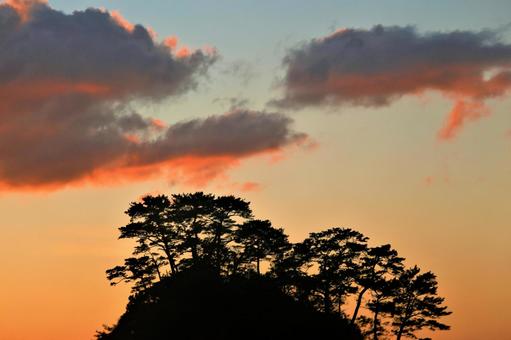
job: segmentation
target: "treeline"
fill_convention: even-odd
[[[390,245],[368,246],[368,238],[356,231],[348,228],[334,228],[311,234],[303,242],[291,243],[283,229],[274,227],[269,220],[255,220],[248,201],[232,196],[217,196],[199,192],[189,194],[146,196],[138,202],[132,202],[126,212],[131,222],[120,228],[120,239],[131,239],[136,241],[132,256],[124,260],[124,264],[107,270],[107,276],[113,286],[121,281],[131,283],[134,296],[150,288],[157,282],[193,267],[206,266],[228,280],[240,277],[264,277],[272,280],[287,294],[299,302],[313,306],[315,310],[330,314],[341,314],[363,330],[367,337],[376,340],[392,335],[398,340],[404,337],[415,338],[418,331],[426,328],[433,330],[446,330],[450,328],[438,319],[451,313],[443,304],[444,298],[437,296],[437,281],[433,272],[423,272],[416,266],[409,268],[404,265],[404,260]],[[348,312],[346,301],[353,301]]]

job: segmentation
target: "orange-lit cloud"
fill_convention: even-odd
[[[114,10],[110,12],[111,17],[119,26],[123,28],[127,31],[129,32],[133,32],[135,28],[135,25],[131,23],[125,18],[122,15],[119,11]]]
[[[262,185],[259,183],[249,181],[247,182],[235,182],[223,181],[223,182],[217,185],[216,185],[215,189],[222,190],[224,190],[232,192],[243,192],[241,193],[255,192],[259,191],[262,189]]]
[[[69,94],[86,94],[99,97],[108,95],[110,88],[105,84],[97,84],[84,82],[53,79],[44,80],[44,79],[30,81],[8,82],[10,83],[0,85],[0,97],[5,101],[14,100],[19,101],[24,97],[42,100],[56,96],[61,95],[65,96]]]
[[[178,42],[178,38],[174,36],[170,36],[170,37],[165,38],[163,43],[169,48],[171,49],[175,49],[177,46]]]
[[[240,183],[231,181],[227,175],[228,171],[237,166],[246,158],[253,157],[269,157],[280,151],[271,149],[242,155],[215,155],[209,156],[183,155],[149,164],[128,162],[120,160],[100,166],[71,180],[57,177],[52,181],[41,181],[40,178],[30,179],[15,183],[0,180],[0,191],[37,192],[49,192],[68,187],[103,186],[114,186],[132,182],[141,182],[161,178],[166,180],[171,184],[181,184],[195,188],[201,188],[212,182],[216,181],[218,187],[223,189],[227,188],[232,191],[247,192],[257,191],[261,189],[261,184],[249,181]],[[295,145],[300,145],[300,141],[296,141]],[[140,143],[137,139],[136,144]],[[282,148],[292,146],[288,145]]]
[[[101,128],[107,133],[96,133],[89,138],[75,132],[66,121],[55,126],[26,128],[16,125],[6,128],[0,137],[0,160],[6,159],[0,167],[0,190],[53,190],[61,187],[91,184],[108,185],[164,177],[171,182],[178,182],[197,187],[203,186],[213,180],[226,178],[225,173],[246,158],[265,155],[270,157],[288,147],[306,145],[308,138],[305,134],[294,132],[291,128],[291,120],[281,114],[251,111],[235,111],[227,114],[177,123],[147,135],[154,124],[152,120],[143,120],[137,115],[132,116],[126,115]],[[255,190],[256,186],[247,184],[238,188],[245,191]],[[12,139],[15,143],[3,144],[4,140]]]
[[[489,109],[485,107],[483,103],[478,101],[470,102],[463,100],[458,100],[449,114],[441,130],[439,131],[438,136],[440,139],[447,140],[453,138],[456,134],[468,120],[475,120],[487,115],[489,115]]]
[[[151,119],[152,124],[155,128],[160,130],[165,128],[166,126],[166,125],[163,121],[159,119],[153,119],[155,118]]]
[[[301,144],[308,136],[292,130],[292,120],[280,114],[259,111],[239,110],[202,119],[195,119],[170,124],[142,115],[134,110],[133,101],[156,101],[179,95],[196,87],[198,80],[216,59],[216,51],[184,48],[177,49],[177,38],[160,42],[154,40],[156,36],[143,26],[131,24],[118,13],[97,9],[89,9],[68,14],[57,11],[40,1],[12,1],[0,4],[0,19],[8,17],[14,20],[2,21],[0,40],[2,51],[0,55],[0,190],[55,190],[69,185],[112,184],[164,176],[170,180],[200,186],[225,176],[225,172],[246,158],[280,151],[290,146]]]
[[[176,56],[179,58],[186,58],[190,56],[191,54],[191,52],[189,48],[187,47],[182,47],[176,52]]]
[[[179,39],[175,36],[171,36],[169,37],[168,37],[163,40],[163,44],[171,50],[175,54],[177,58],[187,58],[193,53],[191,49],[187,46],[182,46],[178,48],[179,43]],[[202,50],[209,54],[215,54],[216,50],[211,47],[207,46]]]
[[[32,10],[36,8],[41,5],[46,5],[48,1],[44,0],[5,0],[0,6],[6,6],[11,8],[16,11],[20,18],[22,22],[26,22],[30,17]]]
[[[283,98],[272,101],[273,105],[290,108],[299,108],[313,105],[320,106],[333,106],[348,105],[377,107],[389,104],[405,95],[420,95],[428,91],[436,91],[456,101],[447,122],[438,135],[441,139],[452,139],[467,120],[474,120],[490,113],[484,106],[485,99],[507,95],[511,87],[511,46],[499,40],[498,33],[491,31],[472,32],[468,31],[440,32],[420,34],[412,27],[390,27],[376,26],[370,30],[356,29],[343,29],[325,37],[315,39],[290,51],[284,60],[286,74],[282,84],[284,91]]]
[[[246,182],[242,184],[241,183],[240,190],[243,192],[247,192],[256,191],[260,190],[261,187],[259,183],[251,182]]]
[[[177,58],[169,46],[164,42],[155,41],[153,33],[143,26],[130,23],[118,12],[92,8],[67,14],[54,10],[42,1],[30,0],[11,0],[0,4],[2,23],[0,41],[3,47],[0,62],[0,87],[24,87],[30,96],[36,86],[39,90],[52,91],[40,85],[49,84],[57,92],[63,91],[67,94],[72,91],[87,92],[91,85],[110,90],[115,98],[159,99],[184,92],[196,86],[198,75],[203,74],[216,59],[215,51],[197,49],[191,50]],[[26,13],[30,13],[26,20],[22,20]],[[52,93],[46,95],[51,98]]]

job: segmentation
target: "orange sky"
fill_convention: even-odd
[[[174,8],[164,0],[142,6],[136,1],[49,1],[52,8],[66,12],[96,6],[119,49],[154,42],[151,58],[160,62],[152,71],[135,49],[129,62],[122,60],[97,69],[89,61],[95,54],[77,61],[85,73],[64,57],[55,64],[44,49],[37,63],[29,58],[16,82],[11,80],[8,72],[0,73],[0,252],[3,268],[0,280],[0,340],[88,340],[102,324],[113,324],[124,309],[130,289],[124,286],[109,287],[104,270],[120,263],[130,253],[130,242],[117,240],[117,228],[127,222],[123,212],[131,202],[148,193],[173,193],[203,190],[219,194],[232,193],[251,200],[255,215],[284,228],[294,242],[303,239],[308,233],[335,226],[351,227],[367,235],[373,245],[389,243],[411,264],[437,273],[440,290],[453,314],[445,319],[452,331],[434,333],[433,339],[511,339],[508,329],[511,279],[511,242],[509,196],[511,189],[511,121],[507,74],[496,78],[478,72],[481,64],[448,69],[460,77],[448,86],[423,85],[440,72],[405,73],[391,88],[380,86],[390,79],[384,71],[374,78],[341,77],[333,72],[327,82],[306,86],[297,93],[291,83],[287,94],[294,101],[305,92],[304,109],[295,111],[267,106],[270,101],[287,95],[282,86],[286,71],[281,62],[288,50],[306,42],[348,32],[344,29],[331,35],[331,25],[369,29],[379,23],[404,26],[412,21],[425,31],[439,32],[462,29],[472,32],[509,23],[506,4],[476,4],[459,1],[411,5],[407,2],[390,1],[391,7],[364,3],[366,7],[325,1],[324,8],[290,1],[264,6],[244,2],[237,7],[223,0],[214,8],[184,4]],[[308,102],[313,95],[342,93],[359,98],[393,93],[389,105],[344,105],[345,97],[334,98],[335,105],[327,107]],[[22,13],[20,26],[30,22],[31,12],[22,9],[32,2],[6,1]],[[183,73],[182,79],[159,77],[171,61]],[[0,58],[0,65],[16,71],[18,58]],[[116,49],[98,57],[103,62],[111,61]],[[134,24],[140,21],[148,27],[139,32]],[[367,6],[382,6],[367,14]],[[263,28],[258,17],[268,15]],[[201,67],[208,69],[208,77],[201,76]],[[61,49],[75,58],[74,49]],[[63,73],[53,78],[48,69]],[[34,53],[42,50],[33,41]],[[465,12],[452,10],[466,5]],[[392,91],[403,91],[396,98]]]

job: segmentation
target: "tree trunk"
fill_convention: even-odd
[[[398,333],[396,339],[396,340],[400,340],[402,336],[406,323],[409,321],[411,316],[412,310],[411,311],[413,301],[414,301],[413,297],[409,295],[407,299],[405,316],[402,318],[400,318],[401,322]]]
[[[198,260],[198,252],[197,250],[199,242],[199,237],[198,235],[196,222],[197,220],[197,216],[194,216],[194,218],[191,224],[191,228],[192,238],[193,239],[191,247],[192,256],[192,260],[193,264],[197,264]]]
[[[193,263],[196,264],[198,261],[198,253],[197,249],[198,243],[198,236],[195,234],[194,233],[192,244],[191,246],[192,258]]]
[[[214,251],[215,255],[215,262],[216,268],[219,274],[221,271],[221,267],[222,263],[221,258],[221,253],[222,233],[223,223],[221,222],[215,229],[215,234],[214,239],[215,247]]]
[[[358,296],[356,306],[351,320],[351,324],[354,324],[358,315],[359,310],[362,302],[363,296],[368,289],[369,288],[365,288],[363,289],[362,289]]]
[[[151,253],[150,256],[153,262],[154,267],[157,273],[157,275],[159,279],[160,282],[161,280],[161,274],[159,268],[159,266],[156,260],[155,260],[153,255]]]
[[[375,312],[374,310],[373,325],[373,331],[372,329],[373,336],[373,340],[378,340],[378,330],[379,322],[378,318],[379,312],[379,302],[377,302],[376,305]]]
[[[177,272],[177,267],[173,258],[171,256],[169,259],[170,269],[171,267],[171,273],[174,274]]]
[[[256,264],[257,270],[257,274],[260,275],[260,259],[258,256],[256,260],[257,266]]]
[[[330,293],[328,287],[326,287],[324,291],[324,302],[323,300],[324,306],[324,311],[325,313],[329,313],[332,311],[331,304]]]
[[[397,335],[396,340],[400,340],[401,339],[405,324],[404,326],[404,323],[402,323],[399,328],[399,330]]]
[[[174,274],[177,272],[177,267],[174,259],[170,252],[170,251],[166,246],[164,250],[164,251],[166,255],[169,262],[170,267],[171,269],[171,273]]]

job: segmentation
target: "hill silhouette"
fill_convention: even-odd
[[[97,337],[103,340],[169,340],[173,339],[188,340],[275,339],[338,339],[355,340],[362,339],[360,332],[345,319],[338,315],[321,313],[306,304],[298,302],[282,292],[272,280],[254,275],[252,278],[236,277],[225,279],[206,267],[188,269],[171,277],[166,277],[145,291],[135,295],[131,298],[126,310],[115,327]]]
[[[234,196],[218,196],[198,193],[146,196],[139,201],[131,203],[126,213],[130,218],[129,223],[119,228],[120,239],[128,239],[135,242],[131,255],[121,264],[107,270],[107,277],[112,285],[127,283],[131,285],[132,291],[127,309],[116,325],[98,333],[97,338],[104,340],[163,340],[182,339],[197,340],[264,339],[362,339],[362,335],[376,340],[395,336],[396,340],[416,337],[421,330],[448,330],[449,326],[439,321],[451,313],[437,292],[438,284],[434,273],[422,271],[418,266],[406,267],[404,260],[390,244],[371,246],[366,236],[350,228],[335,227],[312,233],[301,242],[291,243],[283,228],[277,228],[268,220],[255,219],[249,202]],[[347,305],[348,300],[354,301],[354,306]]]

